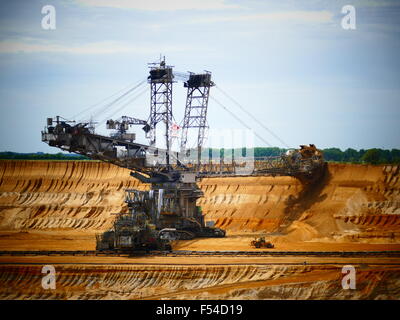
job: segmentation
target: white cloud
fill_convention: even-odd
[[[158,46],[140,45],[134,46],[117,42],[101,42],[91,43],[79,46],[62,45],[47,43],[38,43],[19,41],[2,41],[0,44],[0,53],[16,53],[20,52],[29,53],[58,53],[81,54],[111,54],[120,53],[153,54],[159,54],[161,49],[164,52],[173,52],[190,50],[190,47],[176,46]]]
[[[288,11],[286,12],[276,12],[256,14],[242,15],[231,15],[211,16],[206,18],[202,18],[198,20],[192,20],[193,23],[197,23],[201,22],[204,23],[227,22],[237,22],[262,21],[268,23],[325,23],[332,22],[334,16],[331,12],[327,11]]]
[[[77,0],[77,2],[83,5],[89,6],[102,7],[108,7],[124,9],[130,9],[148,11],[165,11],[188,10],[216,10],[234,8],[240,7],[236,5],[226,4],[224,0],[112,0],[114,1],[106,0]]]

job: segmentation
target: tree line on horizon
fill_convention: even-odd
[[[379,164],[400,164],[400,149],[392,149],[390,150],[377,148],[356,150],[351,148],[349,148],[342,152],[339,148],[329,148],[327,149],[323,149],[324,154],[324,158],[328,161],[343,162],[358,163]]]
[[[331,162],[359,163],[374,164],[400,164],[400,149],[393,149],[389,150],[376,148],[355,150],[356,149],[349,148],[343,151],[339,148],[327,148],[322,150],[326,161]],[[203,151],[203,155],[208,155],[211,159],[213,154],[224,158],[226,153],[237,154],[244,156],[251,154],[256,158],[268,157],[273,156],[278,156],[286,152],[289,149],[285,149],[276,147],[257,147],[249,151],[248,149],[213,149],[205,148]],[[82,155],[62,153],[61,152],[54,154],[40,152],[34,153],[0,152],[0,159],[7,160],[7,159],[24,160],[90,160],[90,158]]]
[[[22,153],[12,152],[6,151],[8,152],[0,152],[0,159],[5,160],[90,160],[88,157],[76,154],[72,154],[62,153],[61,152],[54,154],[40,152],[34,153]]]
[[[400,164],[400,149],[391,149],[391,150],[375,148],[369,149],[362,149],[358,150],[350,148],[343,151],[339,148],[327,148],[322,150],[325,160],[329,162],[360,163],[375,164]],[[278,156],[286,152],[288,149],[273,147],[257,147],[249,151],[255,156],[253,157],[258,158],[274,156]],[[211,156],[211,153],[218,154],[218,149],[208,149],[204,152],[208,152]],[[227,149],[219,149],[222,158],[227,151]],[[240,149],[230,149],[230,152],[240,154]],[[242,156],[246,156],[246,151],[242,148]]]

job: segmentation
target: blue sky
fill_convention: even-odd
[[[147,63],[156,61],[161,54],[166,56],[167,63],[175,66],[175,70],[199,72],[210,70],[218,87],[225,91],[291,147],[311,143],[323,148],[331,147],[348,148],[400,148],[400,1],[302,1],[228,1],[216,0],[130,1],[124,0],[26,1],[1,1],[0,20],[0,150],[23,152],[59,152],[41,142],[40,132],[45,125],[46,117],[59,115],[69,117],[121,89],[139,82],[147,76]],[[235,113],[261,136],[265,142],[256,138],[255,145],[262,146],[272,145],[282,147],[281,143],[246,115],[216,88],[212,88],[211,95]],[[212,129],[245,128],[211,99],[209,105],[209,124]],[[149,111],[149,96],[148,91],[116,116],[127,115],[147,119]],[[182,119],[185,100],[185,91],[181,83],[176,83],[174,89],[174,114],[178,122]],[[356,30],[344,30],[341,25],[343,5],[353,5],[356,10]],[[41,8],[46,5],[53,5],[56,10],[56,30],[43,30]]]

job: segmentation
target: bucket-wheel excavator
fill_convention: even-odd
[[[67,120],[59,116],[47,119],[47,125],[42,133],[42,141],[51,146],[130,169],[131,176],[150,186],[148,191],[130,189],[126,191],[125,201],[129,212],[117,213],[113,229],[97,236],[97,250],[112,250],[168,249],[170,240],[191,239],[198,237],[225,237],[225,230],[206,224],[202,212],[195,202],[204,195],[197,185],[195,180],[205,177],[239,175],[244,165],[251,161],[252,165],[251,175],[290,175],[303,178],[314,177],[323,164],[322,153],[312,145],[291,151],[286,154],[257,161],[246,159],[240,163],[235,159],[226,164],[223,159],[203,161],[202,151],[207,129],[207,112],[210,88],[214,86],[210,72],[206,71],[199,74],[174,72],[172,66],[166,65],[165,58],[159,62],[149,64],[150,71],[146,82],[150,85],[150,114],[147,120],[124,116],[117,120],[109,119],[105,125],[114,132],[109,136],[96,133],[91,122],[77,122]],[[172,110],[172,93],[173,83],[182,79],[187,92],[184,118],[180,126],[175,123]],[[135,133],[129,133],[130,126],[140,125],[150,142],[146,144],[137,143]],[[188,131],[197,132],[197,146],[188,147]],[[163,146],[157,146],[157,131],[161,126],[164,137]],[[180,138],[179,151],[173,151],[172,143]],[[134,89],[129,90],[112,102],[117,101]],[[179,130],[181,134],[177,137]]]

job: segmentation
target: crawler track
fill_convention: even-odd
[[[165,256],[169,257],[190,256],[227,256],[231,257],[240,256],[253,256],[251,257],[260,256],[317,256],[321,257],[325,256],[330,257],[378,257],[400,257],[400,251],[269,251],[265,250],[259,251],[186,251],[182,250],[170,251],[137,251],[133,252],[121,251],[96,251],[91,251],[0,251],[0,256],[104,256]]]

